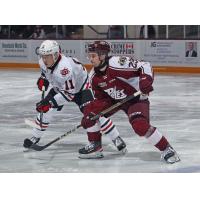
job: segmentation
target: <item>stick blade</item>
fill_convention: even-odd
[[[37,151],[41,151],[47,147],[45,146],[40,146],[36,144],[33,144],[33,146],[32,144],[30,148]]]

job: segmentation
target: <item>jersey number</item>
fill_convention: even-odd
[[[66,88],[66,90],[69,90],[74,89],[74,85],[72,79],[68,80],[65,82]]]

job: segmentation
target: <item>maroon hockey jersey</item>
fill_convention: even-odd
[[[130,57],[121,56],[114,56],[109,58],[108,62],[108,66],[105,71],[101,73],[95,72],[94,68],[90,73],[90,78],[92,87],[96,98],[99,99],[111,98],[113,100],[119,100],[123,99],[139,90],[139,81],[140,77],[142,74],[146,74],[152,77],[153,79],[153,74],[151,64],[148,62],[141,61],[135,60],[134,59]],[[140,98],[144,99],[147,98],[147,95],[144,95]]]

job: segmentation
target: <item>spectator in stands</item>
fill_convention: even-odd
[[[0,38],[3,39],[7,39],[8,37],[8,28],[7,28],[3,26],[2,25],[0,32]]]
[[[187,44],[187,49],[189,50],[186,51],[186,55],[184,56],[189,57],[197,57],[197,51],[194,50],[194,42],[187,42],[189,43],[185,43]]]
[[[31,38],[29,37],[33,34],[34,30],[34,26],[30,25],[27,25],[23,31],[23,33],[21,33],[21,38],[27,39],[25,38]]]
[[[9,29],[10,33],[9,37],[12,39],[22,39],[24,38],[20,35],[22,34],[24,29],[26,26],[24,25],[11,25]]]
[[[155,29],[153,25],[149,25],[147,26],[148,32],[148,38],[150,39],[154,39],[156,37],[156,33]],[[145,38],[145,35],[144,30],[145,26],[143,24],[140,29],[140,38],[143,38],[141,39]]]
[[[112,39],[123,39],[124,37],[124,27],[120,25],[113,25],[115,26],[110,26],[109,29],[109,38]]]
[[[46,38],[46,35],[43,27],[38,25],[37,24],[33,33],[30,37],[30,38],[35,39],[42,39]]]
[[[70,39],[83,39],[83,28],[77,28],[76,30],[75,28],[73,32],[72,30],[72,32],[68,34]]]

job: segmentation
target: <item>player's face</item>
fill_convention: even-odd
[[[47,68],[52,66],[54,63],[53,55],[43,55],[41,56],[43,61]]]
[[[100,65],[101,61],[97,53],[90,53],[89,52],[88,57],[90,61],[94,67],[98,67]]]

